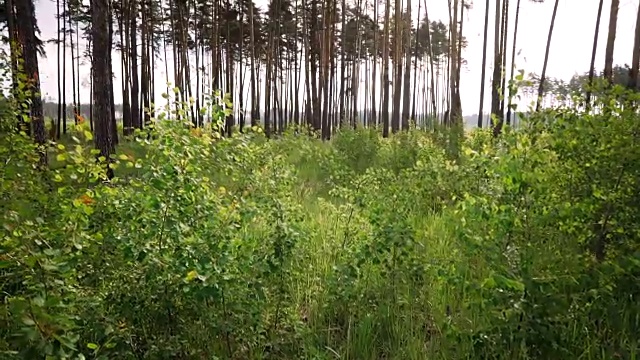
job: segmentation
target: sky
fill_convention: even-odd
[[[560,0],[551,45],[547,76],[569,80],[575,73],[583,73],[589,69],[598,6],[599,0]],[[543,3],[535,3],[530,0],[522,0],[517,45],[516,69],[523,69],[526,73],[533,72],[540,73],[542,69],[549,26],[553,9],[554,0],[547,0]],[[468,61],[462,72],[460,87],[464,116],[478,113],[480,98],[485,0],[473,0],[472,8],[465,12],[463,35],[468,39],[468,46],[463,51],[463,58]],[[639,0],[621,0],[618,18],[616,45],[614,53],[614,64],[631,64],[633,40]],[[46,58],[40,58],[40,76],[43,96],[52,101],[57,101],[57,57],[55,44],[46,44]],[[36,0],[36,13],[43,40],[55,39],[57,26],[56,13],[56,2],[51,0]],[[418,1],[422,1],[422,13],[426,2],[428,6],[430,19],[448,22],[448,0],[412,0],[412,11],[415,19],[418,9]],[[610,0],[605,0],[602,16],[596,63],[596,70],[603,67],[609,16]],[[495,10],[495,1],[491,1],[486,83],[489,84],[491,75],[493,40],[493,18]],[[85,65],[81,65],[82,103],[88,102],[90,91],[88,59],[84,59]],[[114,94],[116,103],[122,102],[122,92],[120,86],[120,58],[114,50],[113,59],[114,70],[116,74]],[[67,99],[71,99],[71,65],[67,64]],[[164,64],[156,63],[156,79],[165,79]],[[509,48],[511,49],[514,14],[513,10],[509,19]],[[490,91],[487,85],[484,102],[485,112],[490,106]],[[256,0],[257,6],[265,8],[268,0]],[[510,0],[510,9],[515,10],[517,0]],[[157,100],[165,86],[157,86]],[[71,56],[68,48],[66,56]]]

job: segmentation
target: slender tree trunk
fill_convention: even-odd
[[[273,46],[273,35],[271,30],[269,36],[267,52],[266,66],[265,71],[265,106],[264,131],[266,136],[269,137],[271,136],[271,86],[273,67],[273,55],[274,51]]]
[[[374,15],[375,27],[373,48],[372,63],[372,78],[371,85],[372,89],[371,94],[371,120],[369,121],[373,126],[377,126],[379,120],[377,115],[376,105],[376,101],[378,98],[376,86],[376,82],[378,81],[377,74],[378,55],[379,51],[378,49],[379,39],[379,15],[378,10],[379,2],[378,0],[374,0]],[[384,83],[381,83],[381,88],[384,88]],[[384,50],[384,44],[383,47]]]
[[[518,0],[516,6],[516,12],[515,16],[514,29],[512,51],[511,64],[510,75],[509,98],[507,109],[507,124],[510,125],[512,118],[512,100],[514,95],[511,91],[516,88],[512,85],[514,78],[515,62],[516,46],[518,30],[521,0]]]
[[[410,110],[410,102],[411,96],[410,92],[411,54],[411,31],[412,27],[411,14],[411,0],[407,0],[406,7],[406,19],[404,28],[405,34],[404,33],[405,49],[405,58],[404,81],[403,101],[402,128],[404,130],[409,130]]]
[[[433,117],[437,117],[436,94],[436,87],[434,75],[436,74],[435,69],[435,63],[434,54],[432,41],[431,36],[431,25],[428,12],[427,0],[423,0],[425,9],[425,19],[427,23],[428,27],[426,32],[430,71],[431,75],[430,80],[431,85],[430,89],[431,97],[431,102]]]
[[[147,30],[149,20],[148,10],[146,6],[146,0],[141,0],[141,17],[142,15],[141,24],[141,101],[142,105],[140,110],[141,114],[139,120],[139,129],[142,129],[147,122],[150,121],[149,116],[150,98],[149,94],[150,88],[150,84],[149,80],[150,76],[149,68],[149,48]]]
[[[480,100],[477,125],[481,129],[483,125],[483,117],[484,95],[485,91],[486,69],[487,46],[488,40],[489,11],[490,7],[490,0],[486,0],[484,27],[483,49],[482,64],[481,78],[480,93]]]
[[[595,62],[597,51],[599,32],[604,0],[600,0],[599,3],[594,34],[594,38],[593,42],[592,53],[588,78],[587,88],[586,95],[586,108],[589,112],[591,105],[591,98],[592,92],[593,80],[595,73]]]
[[[121,48],[121,64],[123,75],[121,81],[122,91],[123,93],[122,114],[123,134],[126,136],[132,133],[132,123],[130,99],[130,95],[131,73],[129,63],[130,65],[130,23],[129,19],[131,12],[129,1],[124,0],[121,5],[121,13],[118,18]]]
[[[491,114],[491,120],[493,130],[496,136],[500,131],[501,124],[503,120],[503,116],[500,112],[500,89],[502,73],[502,66],[501,41],[501,28],[503,12],[503,9],[501,5],[501,0],[496,0],[496,8],[494,34],[494,66],[492,80]]]
[[[12,95],[17,97],[20,84],[19,83],[19,72],[25,69],[19,65],[19,60],[22,56],[23,50],[22,45],[19,40],[18,30],[15,24],[16,20],[15,8],[13,0],[5,0],[5,12],[7,19],[7,24],[9,36],[10,54],[12,85]],[[31,134],[31,126],[23,119],[21,113],[16,116],[19,131],[25,131],[26,134]]]
[[[65,134],[67,133],[67,116],[66,91],[66,63],[67,59],[66,52],[67,25],[68,7],[68,0],[63,0],[63,15],[62,19],[63,29],[62,28],[63,37],[62,72],[62,133]]]
[[[392,132],[395,133],[399,131],[400,127],[400,113],[401,111],[400,106],[402,86],[402,42],[402,13],[401,0],[395,0],[395,12],[394,35],[395,46],[393,60],[394,69],[393,94],[393,110],[391,122]]]
[[[635,91],[638,87],[638,74],[640,66],[640,7],[639,5],[637,15],[635,31],[633,51],[632,52],[632,62],[629,74],[628,84],[628,88]]]
[[[452,36],[451,39],[451,55],[449,60],[451,64],[449,78],[450,76],[450,92],[449,92],[451,100],[450,115],[450,125],[462,125],[462,116],[461,101],[459,93],[459,74],[458,65],[460,64],[459,57],[462,57],[458,52],[459,47],[461,50],[461,31],[458,30],[458,16],[459,0],[453,0],[453,21],[451,25]],[[462,6],[464,6],[464,1],[462,1]]]
[[[536,111],[539,111],[541,108],[541,102],[543,93],[549,54],[551,42],[557,11],[559,0],[555,0],[555,2],[548,34],[547,42],[544,61],[538,89],[537,99],[536,106]]]
[[[251,127],[258,125],[258,120],[260,119],[259,108],[259,103],[257,97],[256,91],[257,87],[256,80],[256,66],[255,62],[256,56],[255,49],[256,45],[255,36],[254,8],[254,5],[252,0],[249,1],[249,6],[250,38],[251,44],[250,67],[250,74],[251,78],[250,80],[251,102]]]
[[[134,128],[141,129],[140,109],[140,105],[139,101],[140,97],[140,90],[138,69],[137,32],[137,25],[138,7],[137,0],[130,0],[130,45],[131,43],[130,52],[130,64],[131,68],[130,72],[131,76],[131,124]],[[126,134],[130,134],[132,129],[130,129]]]
[[[418,63],[419,59],[418,54],[419,49],[418,45],[419,45],[418,37],[416,35],[415,39],[414,56],[414,68],[413,72],[414,78],[413,82],[412,99],[412,103],[411,118],[416,122],[416,126],[419,126],[419,122],[418,122],[416,110],[417,94],[417,87],[418,81],[417,83]],[[417,16],[418,22],[416,26],[416,31],[419,26],[421,11],[421,7],[422,3],[418,1],[418,12]]]
[[[612,0],[611,5],[609,23],[608,35],[605,56],[604,77],[610,85],[613,81],[613,56],[616,37],[619,5],[620,0]]]
[[[76,96],[77,92],[76,91],[76,79],[75,55],[75,50],[73,34],[72,20],[70,16],[69,20],[70,34],[71,65],[72,79],[72,110],[73,114],[74,122],[77,126],[78,121],[78,117]]]
[[[322,37],[318,28],[318,19],[319,15],[317,5],[317,1],[311,0],[311,14],[309,26],[310,35],[307,41],[309,44],[309,56],[311,88],[311,112],[313,120],[313,127],[314,131],[318,131],[322,129],[321,114],[320,92],[319,85],[319,72],[321,68],[320,59],[320,48],[322,43],[321,39]]]
[[[345,110],[345,102],[346,96],[345,92],[346,72],[345,46],[340,46],[340,79],[339,102],[339,117],[338,121],[342,124],[345,119],[346,115]],[[347,11],[346,6],[346,1],[342,0],[341,5],[341,40],[342,44],[346,44],[346,15]]]
[[[330,0],[323,3],[324,7],[323,25],[324,29],[323,31],[322,62],[322,73],[321,71],[323,102],[322,107],[322,138],[327,141],[330,137],[331,131],[331,125],[329,121],[329,115],[330,111],[329,100],[330,70],[331,56],[332,28],[331,24],[332,18],[332,8],[336,0]]]
[[[241,13],[239,21],[240,23],[240,33],[239,56],[239,72],[240,76],[239,93],[239,103],[238,109],[240,109],[238,116],[239,129],[240,133],[243,133],[245,124],[245,113],[243,112],[244,104],[244,67],[243,69],[244,57],[244,13]]]
[[[61,70],[60,66],[61,48],[61,33],[60,35],[61,27],[60,0],[56,0],[57,36],[57,40],[56,44],[57,52],[56,51],[57,59],[57,104],[57,111],[56,134],[56,139],[60,139],[61,134],[62,116],[62,104],[61,100],[62,96],[61,83]]]
[[[383,132],[383,137],[389,137],[389,103],[390,89],[389,72],[389,52],[390,12],[391,7],[390,0],[386,0],[385,13],[384,28],[383,51],[383,65],[382,73],[383,80],[381,85],[383,92],[381,109]]]
[[[503,1],[503,17],[501,35],[501,53],[502,57],[501,64],[501,83],[502,95],[500,101],[500,105],[499,109],[501,116],[500,128],[497,130],[501,130],[504,122],[505,106],[505,98],[507,97],[506,78],[506,71],[507,41],[508,25],[509,5],[509,1]]]
[[[113,77],[114,79],[112,60],[112,50],[107,50],[107,60],[109,72],[108,83],[109,98],[110,108],[111,106],[110,114],[111,118],[110,125],[111,136],[113,140],[114,146],[118,144],[118,138],[115,108],[114,90]],[[107,3],[107,30],[108,28],[107,43],[108,49],[113,49],[113,29],[112,6],[112,2],[108,0]],[[95,42],[93,46],[96,46]]]
[[[76,87],[78,92],[77,97],[77,111],[79,115],[82,115],[81,88],[80,66],[80,62],[81,54],[79,44],[79,37],[80,31],[79,26],[79,22],[80,21],[76,20],[76,55],[77,53],[76,60],[76,65],[77,73],[76,80],[77,82]]]

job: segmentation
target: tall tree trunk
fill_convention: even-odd
[[[123,74],[121,81],[123,95],[122,114],[123,134],[126,136],[132,133],[132,123],[130,99],[130,88],[131,80],[130,75],[131,73],[129,63],[130,65],[130,34],[129,36],[131,22],[129,20],[131,12],[129,1],[124,0],[121,5],[121,12],[118,18],[121,48],[121,65]]]
[[[515,61],[516,48],[518,29],[521,0],[518,0],[516,6],[516,12],[515,16],[514,29],[512,51],[510,75],[509,97],[507,109],[507,124],[510,125],[512,118],[512,100],[514,96],[511,89],[516,89],[512,85],[514,79]]]
[[[72,83],[72,111],[75,125],[77,125],[78,121],[77,104],[76,97],[77,92],[76,91],[76,78],[75,55],[75,49],[73,35],[74,35],[72,23],[72,17],[69,18],[70,36],[71,63]]]
[[[113,140],[114,145],[118,145],[118,138],[116,118],[115,109],[115,103],[113,77],[114,79],[112,60],[112,51],[108,50],[107,53],[107,60],[109,72],[108,85],[109,95],[109,100],[111,108],[110,114],[111,118],[110,124],[111,136]],[[107,5],[108,5],[107,12],[107,25],[108,33],[107,40],[108,49],[113,49],[113,29],[112,6],[112,2],[108,0]]]
[[[240,76],[239,97],[239,103],[238,109],[240,109],[238,118],[239,128],[240,133],[244,133],[245,120],[246,116],[243,110],[244,108],[244,70],[243,66],[244,60],[244,14],[245,13],[241,12],[239,21],[240,23],[240,33],[239,56],[239,72]]]
[[[430,87],[431,100],[432,114],[433,118],[437,117],[436,94],[435,73],[435,63],[434,54],[432,41],[431,36],[431,24],[429,18],[428,8],[427,4],[427,0],[423,0],[425,9],[425,19],[428,28],[426,33],[427,37],[427,43],[429,60],[430,74],[431,72],[430,82],[431,86]]]
[[[309,24],[310,38],[309,54],[311,87],[311,111],[313,119],[313,127],[316,132],[322,129],[321,113],[320,93],[319,84],[319,72],[321,68],[320,59],[320,49],[322,42],[322,37],[318,28],[318,15],[317,1],[313,0],[311,2],[311,23]]]
[[[480,101],[478,115],[477,126],[482,129],[483,123],[483,117],[484,97],[485,91],[486,69],[486,65],[488,36],[489,14],[490,4],[490,0],[486,0],[485,16],[484,23],[483,53],[482,60],[481,82],[480,89]]]
[[[379,2],[378,0],[374,0],[374,15],[375,27],[373,48],[372,75],[371,80],[372,78],[371,87],[372,85],[371,98],[371,118],[370,122],[373,126],[377,126],[379,120],[377,115],[376,106],[376,101],[378,98],[376,91],[377,75],[378,53],[379,35],[379,15],[378,10]],[[384,88],[384,83],[381,83],[381,87]]]
[[[149,69],[149,47],[148,26],[149,20],[150,22],[149,10],[146,6],[147,0],[141,0],[141,14],[142,18],[141,25],[141,93],[142,101],[141,114],[139,128],[142,129],[146,123],[150,122],[149,110],[150,106],[150,77],[151,75]]]
[[[115,143],[110,125],[112,114],[111,98],[112,94],[110,87],[112,84],[111,79],[111,69],[109,61],[109,53],[111,50],[109,25],[109,0],[91,0],[91,12],[93,49],[92,54],[93,82],[93,101],[95,108],[95,142],[96,148],[100,150],[100,155],[104,157],[108,160],[111,154],[115,152]],[[113,170],[107,166],[107,177],[113,178]]]
[[[459,74],[458,65],[460,64],[459,59],[460,55],[457,48],[461,48],[461,31],[458,30],[458,14],[459,0],[453,0],[453,20],[451,26],[451,31],[452,33],[450,46],[451,50],[450,63],[451,63],[449,76],[450,80],[450,89],[449,93],[451,98],[451,104],[449,118],[450,116],[450,125],[462,125],[462,116],[461,101],[459,93],[459,84],[458,86]],[[462,1],[462,6],[464,6],[464,1]]]
[[[588,112],[591,107],[591,97],[592,93],[593,79],[595,75],[595,62],[597,51],[598,40],[599,36],[599,32],[604,0],[600,0],[599,3],[594,34],[594,38],[593,42],[592,53],[589,72],[588,79],[586,95],[586,108]]]
[[[395,0],[395,12],[394,35],[395,44],[393,60],[394,69],[393,94],[393,110],[391,122],[392,132],[395,133],[400,130],[400,113],[401,111],[400,106],[402,86],[402,27],[402,13],[401,0]]]
[[[336,0],[330,0],[323,3],[324,10],[323,21],[323,34],[322,38],[323,42],[322,49],[322,70],[321,74],[323,102],[322,107],[322,138],[327,141],[330,137],[331,129],[331,125],[329,121],[329,115],[330,111],[329,100],[330,90],[329,92],[330,78],[330,66],[332,54],[331,51],[332,31],[331,21],[332,7]]]
[[[383,133],[383,137],[389,137],[389,100],[390,92],[389,69],[389,50],[390,12],[391,5],[390,0],[386,0],[385,13],[383,47],[382,82],[381,86],[383,91],[381,110]]]
[[[499,133],[501,124],[503,120],[503,116],[500,112],[500,89],[502,73],[502,66],[501,41],[501,28],[503,12],[503,9],[501,5],[501,0],[496,0],[496,8],[494,34],[494,64],[492,80],[491,114],[490,120],[496,136]]]
[[[415,36],[414,55],[414,65],[413,74],[414,76],[412,93],[412,102],[411,119],[415,120],[417,126],[419,126],[417,116],[416,110],[417,94],[417,87],[418,81],[417,83],[418,64],[419,56],[418,58],[419,45],[418,36]],[[421,7],[422,3],[418,1],[418,12],[417,16],[418,22],[416,25],[416,31],[420,24]]]
[[[234,72],[233,65],[233,59],[232,52],[230,44],[231,39],[230,32],[230,21],[226,21],[226,36],[225,47],[227,70],[227,92],[233,100],[233,86],[232,81]],[[231,137],[232,133],[232,129],[234,125],[234,119],[233,112],[231,112],[226,116],[225,127],[227,136]],[[228,15],[230,12],[230,3],[227,1],[225,10]]]
[[[604,77],[610,85],[613,81],[613,56],[616,37],[619,5],[620,0],[612,0],[611,4],[608,33],[606,49],[605,56]]]
[[[79,26],[79,22],[77,19],[75,23],[76,27],[76,55],[77,53],[76,60],[76,67],[77,71],[76,82],[77,80],[76,88],[78,92],[77,97],[77,111],[79,115],[82,115],[81,88],[80,66],[80,62],[81,54],[79,46],[79,37],[80,31]]]
[[[31,91],[30,96],[30,114],[34,138],[39,147],[38,151],[39,155],[39,165],[43,168],[47,166],[46,136],[39,76],[38,55],[35,30],[36,26],[35,10],[32,0],[15,0],[15,4],[17,23],[18,41],[22,46],[23,51],[22,56],[24,60],[24,70],[26,74],[28,87]]]
[[[405,32],[404,36],[405,48],[405,60],[404,79],[403,102],[402,127],[405,131],[409,129],[410,111],[410,101],[411,97],[410,90],[411,54],[411,31],[412,27],[411,18],[411,0],[407,0],[406,9],[406,18],[404,30]]]
[[[539,111],[541,108],[541,102],[543,93],[547,67],[549,55],[550,47],[557,11],[559,0],[555,0],[555,2],[548,34],[547,42],[544,61],[538,89],[536,107],[536,111]]]
[[[342,124],[346,117],[345,108],[345,104],[346,96],[345,92],[346,72],[345,48],[346,40],[346,15],[347,11],[346,6],[346,1],[342,0],[341,5],[341,40],[342,46],[340,46],[340,75],[339,110],[339,117],[338,121]]]
[[[7,17],[7,23],[9,36],[11,69],[12,85],[12,95],[17,97],[19,88],[19,71],[25,70],[19,66],[19,60],[22,56],[23,49],[19,40],[18,31],[16,27],[15,8],[13,0],[5,0],[5,13]],[[30,135],[31,133],[31,127],[29,123],[25,122],[21,115],[17,114],[18,131],[24,131]]]
[[[632,52],[632,62],[629,74],[628,84],[628,88],[632,90],[636,90],[638,86],[638,74],[640,66],[640,7],[639,5],[637,15],[635,31],[633,51]]]
[[[501,53],[502,57],[501,64],[501,83],[502,95],[500,101],[499,111],[501,115],[500,122],[500,127],[496,130],[501,131],[504,122],[505,106],[505,99],[507,95],[506,80],[506,70],[507,42],[509,7],[509,1],[503,1],[503,14],[501,36]]]
[[[56,139],[59,139],[61,135],[62,115],[62,104],[61,100],[62,96],[61,81],[61,70],[60,66],[61,48],[61,33],[60,35],[61,27],[60,0],[56,0],[56,5],[57,31],[57,40],[56,44],[57,50],[57,96],[57,111],[56,134]]]
[[[271,30],[269,33],[268,47],[266,51],[267,53],[265,73],[265,94],[264,127],[265,136],[270,137],[271,135],[271,99],[273,64],[274,51],[273,46],[273,35]]]
[[[140,105],[139,101],[140,97],[139,76],[138,71],[137,30],[137,25],[138,7],[137,0],[130,0],[130,61],[129,63],[131,68],[130,72],[131,76],[131,124],[134,128],[141,129],[140,109]],[[128,130],[127,134],[130,134],[132,129]]]
[[[67,25],[68,7],[68,0],[63,0],[63,16],[62,21],[63,27],[62,31],[63,35],[63,40],[62,69],[62,118],[62,133],[65,134],[67,133],[67,116],[66,89],[66,63],[67,59],[66,52]]]
[[[256,91],[257,87],[256,80],[256,63],[255,65],[256,55],[255,51],[256,43],[255,38],[254,5],[253,0],[249,0],[249,14],[251,50],[250,59],[250,74],[251,78],[250,80],[251,102],[251,127],[258,125],[258,120],[260,119],[259,108],[259,104]]]

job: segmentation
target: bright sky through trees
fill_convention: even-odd
[[[547,76],[568,80],[574,74],[588,71],[598,4],[598,0],[561,0],[551,46]],[[539,3],[523,0],[518,36],[518,48],[519,54],[516,58],[516,69],[523,69],[527,72],[541,73],[549,23],[553,7],[553,1]],[[466,62],[461,78],[461,91],[463,115],[469,115],[477,113],[479,102],[479,90],[482,60],[482,37],[485,6],[485,1],[474,0],[472,9],[466,13],[463,34],[468,39],[468,46],[463,52],[463,57]],[[630,0],[621,0],[618,18],[618,27],[614,57],[614,64],[630,64],[632,55],[631,53],[638,1]],[[47,58],[40,60],[40,68],[42,91],[47,99],[57,100],[56,76],[57,71],[56,48],[54,43],[46,44]],[[55,2],[48,0],[41,0],[35,5],[43,40],[54,39],[56,34]],[[603,67],[609,12],[608,1],[603,10],[596,69],[600,71]],[[448,0],[428,0],[431,20],[448,21]],[[80,71],[83,87],[83,103],[88,101],[89,91],[89,59],[85,59]],[[121,65],[118,52],[113,51],[113,70],[116,75],[115,84],[120,84]],[[165,77],[164,64],[156,63],[157,80]],[[114,86],[115,103],[122,101],[122,90],[120,86]],[[493,48],[493,29],[490,25],[488,48],[490,54]],[[71,84],[71,63],[67,62],[67,83]],[[412,1],[414,18],[417,14],[418,2]],[[490,108],[490,96],[485,96],[485,110]],[[261,9],[266,7],[266,0],[256,0]],[[68,85],[66,90],[68,99],[71,98],[72,87]],[[157,86],[157,100],[165,86]],[[514,16],[510,16],[509,29],[513,28]],[[488,70],[486,76],[489,85],[492,72]],[[488,68],[492,67],[492,56],[488,56]],[[509,45],[514,32],[509,31]],[[81,38],[81,49],[86,46]],[[173,71],[170,59],[169,72]],[[494,17],[493,8],[490,17]],[[514,9],[516,2],[512,0]]]

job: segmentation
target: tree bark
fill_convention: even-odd
[[[638,74],[640,66],[640,7],[639,5],[637,16],[635,31],[633,52],[632,53],[632,62],[631,67],[629,73],[628,88],[632,90],[636,90],[638,86]]]
[[[518,29],[521,0],[518,0],[516,7],[516,13],[514,25],[514,30],[512,50],[511,64],[510,79],[510,84],[512,83],[514,78],[516,48]],[[509,99],[507,109],[507,117],[506,121],[509,126],[511,124],[512,112],[512,99],[514,94],[512,94],[511,89],[512,88],[510,85],[509,94]]]
[[[110,88],[111,69],[109,61],[110,44],[109,17],[109,0],[91,0],[91,12],[92,28],[91,32],[93,41],[92,59],[93,75],[93,101],[95,109],[95,137],[94,137],[96,148],[100,150],[100,155],[106,158],[108,163],[111,154],[115,152],[115,144],[110,124],[112,115],[111,98],[112,92]],[[108,178],[113,178],[113,170],[107,166],[107,174]]]
[[[36,22],[34,5],[32,0],[16,0],[15,5],[17,22],[18,40],[22,47],[23,51],[22,55],[24,59],[24,70],[26,74],[31,103],[30,106],[30,115],[33,128],[33,135],[36,142],[39,146],[39,165],[43,168],[47,166],[46,136],[39,76],[38,57],[35,32]]]
[[[478,116],[477,125],[481,129],[483,125],[483,118],[484,96],[485,91],[486,69],[486,64],[488,36],[489,14],[490,0],[486,0],[484,27],[483,51],[482,62],[481,80],[480,91],[480,100]]]
[[[617,24],[619,5],[619,0],[612,0],[610,13],[608,35],[605,56],[604,77],[610,85],[613,80],[613,56],[616,36],[617,28]]]

